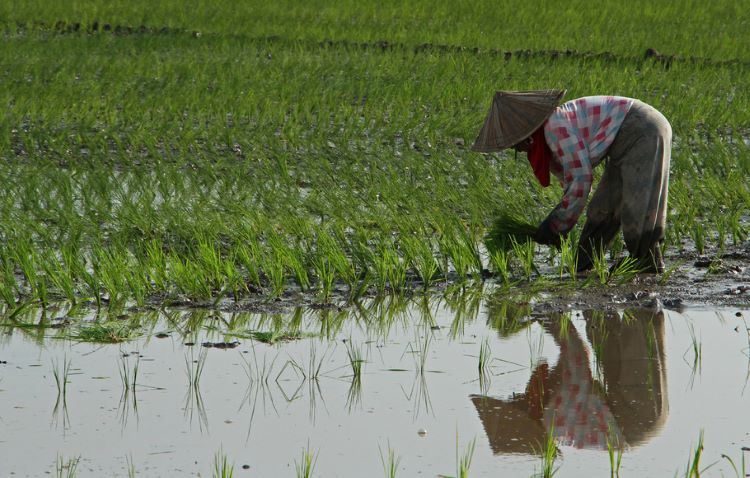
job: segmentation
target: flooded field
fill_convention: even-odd
[[[286,314],[231,313],[189,309],[134,312],[113,321],[129,325],[133,339],[113,345],[81,341],[95,328],[87,315],[65,326],[65,309],[39,329],[36,311],[0,327],[0,476],[178,476],[217,476],[224,456],[236,476],[302,476],[307,454],[315,477],[385,476],[390,461],[399,476],[457,476],[460,460],[471,458],[468,476],[531,476],[543,473],[542,452],[556,449],[557,457],[546,465],[560,477],[609,476],[622,449],[621,476],[687,476],[702,433],[704,446],[699,465],[703,476],[740,476],[745,446],[750,446],[748,311],[741,308],[666,310],[659,307],[616,310],[569,310],[564,313],[536,314],[532,305],[503,301],[501,296],[459,295],[452,299],[368,300],[346,309],[298,309]]]

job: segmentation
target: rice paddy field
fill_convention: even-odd
[[[750,136],[750,15],[740,1],[611,2],[553,1],[271,2],[103,0],[11,2],[0,2],[0,355],[0,476],[583,476],[746,476],[745,453],[750,445],[747,385],[750,354],[747,324]],[[495,242],[492,229],[504,221],[523,231],[543,219],[561,198],[560,186],[541,189],[522,155],[470,152],[495,90],[567,89],[566,99],[608,93],[641,99],[665,113],[674,131],[664,275],[643,276],[625,265],[609,270],[625,248],[619,238],[586,277],[575,275],[575,230],[559,251],[523,240]]]

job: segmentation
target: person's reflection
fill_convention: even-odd
[[[539,451],[549,430],[560,444],[582,448],[606,448],[608,439],[615,444],[632,446],[646,441],[660,429],[668,414],[664,349],[664,313],[659,309],[632,309],[620,314],[613,312],[585,312],[587,346],[574,325],[569,321],[566,327],[559,317],[551,317],[543,322],[544,328],[554,339],[560,350],[559,359],[553,368],[542,362],[533,371],[524,393],[505,399],[477,396],[471,398],[479,414],[494,453],[533,453]],[[591,370],[591,353],[595,354],[597,370]]]

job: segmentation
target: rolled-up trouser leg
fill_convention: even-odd
[[[622,172],[618,164],[608,161],[605,165],[605,169],[596,190],[591,199],[587,211],[587,217],[578,244],[578,272],[592,268],[594,255],[598,253],[598,250],[606,248],[620,229],[620,212],[623,194],[622,187]]]
[[[648,272],[662,272],[664,268],[660,247],[664,237],[666,221],[672,132],[670,124],[660,112],[645,103],[636,101],[631,108],[608,152],[609,161],[620,169],[622,182],[622,198],[620,210],[620,217],[625,243],[631,256],[639,261],[639,267]]]

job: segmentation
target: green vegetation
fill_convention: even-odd
[[[593,94],[615,94],[640,98],[664,112],[675,131],[666,256],[724,252],[747,239],[750,208],[750,57],[746,16],[740,1],[603,2],[595,20],[579,12],[591,10],[583,0],[545,2],[545,9],[519,0],[504,2],[477,1],[458,16],[454,2],[324,2],[192,1],[189,8],[177,1],[116,0],[34,1],[0,3],[0,102],[4,127],[0,131],[0,178],[13,187],[0,188],[0,321],[42,340],[46,329],[60,324],[59,337],[97,343],[120,343],[145,334],[143,323],[117,319],[127,308],[183,304],[211,307],[252,298],[274,303],[300,292],[323,305],[342,298],[383,335],[407,307],[407,291],[438,289],[457,311],[449,336],[460,337],[465,321],[477,315],[482,292],[468,297],[490,268],[501,287],[607,286],[631,281],[636,270],[626,258],[613,269],[601,250],[589,280],[577,278],[576,231],[555,252],[526,240],[561,195],[560,187],[540,188],[524,159],[508,153],[481,155],[469,151],[495,89],[566,88],[566,99]],[[250,320],[241,314],[214,326],[202,312],[170,324],[170,331],[189,339],[201,330],[226,337],[244,337],[270,344],[316,335],[333,337],[344,317],[331,309],[320,311],[319,331],[307,332],[271,313]],[[488,321],[503,337],[528,327],[528,309],[497,301],[489,305]],[[427,404],[425,370],[431,337],[428,330],[408,345],[415,361],[415,401]],[[186,356],[187,399],[202,409],[199,383],[207,355],[204,349],[196,360]],[[58,324],[46,313],[62,300],[74,308],[98,308],[97,320],[83,323],[72,313]],[[275,362],[258,361],[253,352],[253,362],[243,362],[250,381],[262,388],[276,375]],[[350,396],[359,395],[363,359],[359,348],[347,348],[353,378]],[[289,365],[313,383],[324,361],[313,352],[307,365]],[[364,294],[394,292],[400,307],[357,302]],[[52,367],[63,408],[70,363]],[[125,395],[135,388],[138,369],[123,362],[120,374]],[[488,340],[479,347],[479,379],[489,378],[491,354]],[[298,476],[310,476],[315,461],[308,448],[297,467]],[[467,474],[475,442],[463,457],[457,456],[457,477]],[[694,369],[700,370],[701,346],[691,327]],[[391,477],[399,464],[390,449],[383,469]],[[618,237],[609,260],[618,260],[623,244]],[[543,465],[545,477],[553,474],[554,453]],[[216,474],[231,470],[217,454]],[[620,467],[612,447],[613,473]],[[64,470],[75,475],[72,459]]]
[[[494,219],[493,223],[485,239],[485,244],[489,252],[502,251],[506,252],[512,250],[514,243],[523,243],[532,240],[537,230],[538,222],[529,222],[529,218],[521,215],[521,211],[509,211],[505,210],[500,212]]]
[[[382,449],[379,447],[381,463],[383,467],[384,473],[386,478],[396,478],[398,469],[400,463],[401,457],[396,455],[395,451],[389,445],[386,454],[384,454]]]
[[[307,449],[302,450],[300,462],[295,462],[296,478],[310,478],[314,470],[316,459],[315,454],[311,452],[308,445]]]
[[[71,458],[66,461],[60,456],[58,455],[56,465],[56,476],[59,478],[75,478],[77,475],[77,469],[81,458],[80,456],[73,458]]]
[[[476,439],[472,439],[467,445],[463,454],[460,454],[459,449],[459,443],[458,430],[456,433],[456,475],[453,477],[445,475],[438,475],[444,478],[468,478],[476,443]]]
[[[118,343],[136,339],[140,334],[138,326],[128,322],[110,321],[99,323],[99,322],[83,325],[75,332],[70,335],[71,339],[84,342],[103,343]]]
[[[485,156],[468,151],[495,89],[568,88],[567,98],[611,92],[643,99],[663,111],[673,124],[675,140],[667,247],[679,251],[724,247],[748,237],[740,218],[748,214],[750,95],[741,85],[748,84],[746,34],[736,2],[673,2],[638,16],[639,7],[614,2],[603,5],[602,23],[582,28],[575,4],[541,9],[481,2],[457,18],[450,2],[432,0],[415,6],[392,2],[377,6],[345,2],[329,9],[315,2],[231,5],[232,15],[216,14],[231,6],[198,1],[187,12],[175,2],[159,3],[90,0],[49,5],[41,0],[0,7],[0,79],[5,128],[0,135],[0,176],[14,184],[0,192],[0,297],[7,314],[29,301],[44,306],[57,299],[117,310],[127,305],[188,300],[209,304],[256,294],[272,298],[297,289],[314,292],[325,302],[344,284],[348,295],[433,285],[437,279],[464,280],[477,277],[489,261],[507,286],[513,277],[529,280],[540,249],[519,240],[514,252],[484,258],[481,245],[497,213],[534,222],[559,200],[560,189],[539,187],[524,160],[513,161],[507,153]],[[547,15],[557,27],[529,33],[528,22],[542,23]],[[650,46],[663,56],[643,57]],[[557,264],[570,270],[570,255]]]
[[[220,449],[216,454],[214,458],[214,463],[213,478],[232,478],[234,471],[234,466],[229,464],[227,455],[222,452],[224,451]]]

